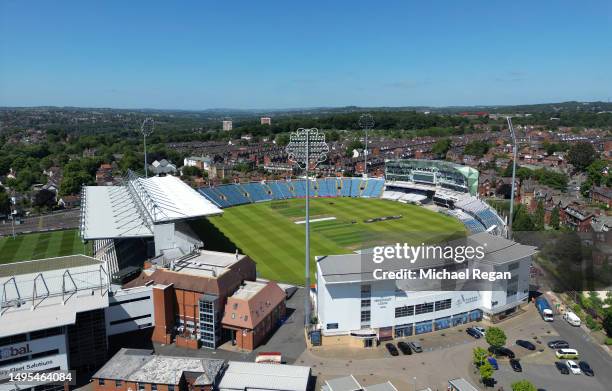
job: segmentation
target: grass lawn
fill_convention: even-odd
[[[437,242],[466,234],[463,224],[451,217],[430,211],[424,208],[381,199],[345,198],[319,198],[311,200],[310,208],[311,220],[335,216],[335,220],[311,222],[311,256],[340,254],[377,245],[409,242],[415,244]],[[195,223],[194,228],[199,232],[206,248],[233,252],[237,248],[257,262],[258,274],[262,277],[284,282],[303,284],[303,274],[305,251],[305,225],[294,223],[304,219],[305,200],[301,199],[286,200],[244,205],[225,209],[223,215],[209,218]],[[402,215],[400,219],[366,223],[365,219]],[[311,272],[315,270],[314,260],[311,264]]]
[[[0,238],[0,264],[13,262],[76,254],[80,254],[91,255],[91,244],[83,244],[78,234],[78,229],[18,235],[14,240],[12,237],[6,237]]]

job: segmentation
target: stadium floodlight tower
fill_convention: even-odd
[[[318,129],[314,128],[309,129],[301,128],[290,134],[290,141],[286,147],[286,151],[289,157],[289,161],[296,163],[299,167],[305,170],[306,178],[305,228],[306,232],[305,247],[305,289],[306,287],[304,323],[307,329],[310,324],[310,241],[309,207],[310,189],[310,185],[309,170],[325,160],[329,151],[329,147],[325,141],[325,137],[324,133],[319,133]]]
[[[372,116],[368,113],[361,115],[359,119],[359,125],[365,132],[365,136],[364,159],[364,176],[367,177],[367,166],[368,144],[368,130],[374,128],[374,120]]]
[[[508,116],[507,121],[513,145],[513,157],[512,176],[511,191],[510,206],[508,228],[508,236],[511,240],[513,234],[512,227],[514,206],[515,186],[516,167],[517,151],[517,143],[516,134],[513,127],[512,121],[510,116]]]
[[[154,129],[154,119],[147,117],[149,118],[145,118],[141,125],[140,131],[143,136],[144,152],[144,166],[145,178],[148,177],[148,168],[147,157],[146,140],[147,136],[151,135]]]

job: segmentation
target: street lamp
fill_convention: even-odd
[[[143,135],[144,153],[144,164],[145,178],[148,177],[148,168],[147,157],[146,140],[147,136],[151,135],[154,129],[154,122],[152,118],[145,118],[145,119],[142,123],[140,130],[141,134]]]
[[[365,132],[365,137],[364,160],[364,176],[367,177],[367,166],[368,144],[368,129],[372,129],[374,126],[374,120],[372,116],[368,113],[361,115],[359,119],[359,125]]]
[[[516,167],[517,151],[517,143],[515,131],[514,131],[511,118],[512,117],[508,116],[507,121],[509,129],[513,144],[513,157],[512,176],[511,191],[510,208],[509,217],[508,232],[508,236],[511,240],[513,232],[512,230],[513,214],[514,206],[515,184]]]
[[[310,168],[325,160],[330,148],[325,141],[325,135],[319,132],[317,128],[308,129],[300,128],[295,132],[291,133],[289,142],[286,148],[289,160],[295,163],[301,168],[305,170],[306,178],[306,210],[305,223],[306,229],[305,252],[305,286],[306,290],[304,319],[305,327],[309,327],[310,321],[310,251],[309,243],[310,239],[309,210],[310,185],[309,172]]]

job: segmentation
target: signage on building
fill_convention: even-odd
[[[37,372],[52,368],[58,367],[63,370],[68,369],[66,354],[58,354],[60,355],[49,356],[7,365],[0,368],[0,380],[9,377],[10,373],[19,372]]]
[[[62,334],[45,338],[37,339],[0,347],[0,366],[2,365],[2,361],[9,360],[13,360],[33,354],[41,353],[57,349],[61,353],[66,352],[65,343],[65,335]]]

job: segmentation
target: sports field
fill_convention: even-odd
[[[415,244],[436,242],[466,234],[463,224],[451,217],[430,211],[424,208],[381,199],[345,198],[311,199],[311,256],[340,254],[377,245],[409,242]],[[304,220],[305,201],[301,199],[286,200],[244,205],[225,209],[222,216],[216,216],[200,222],[196,226],[207,248],[232,252],[236,247],[256,261],[258,272],[261,277],[292,283],[303,284],[303,269],[305,253],[305,224],[295,224]],[[374,219],[396,215],[396,218],[384,221],[364,222],[369,219]],[[313,261],[310,270],[315,270]],[[324,220],[314,222],[315,218]]]
[[[76,254],[80,254],[91,255],[91,244],[87,245],[83,244],[76,229],[67,230],[17,235],[14,239],[10,236],[0,238],[0,264],[12,262]]]

